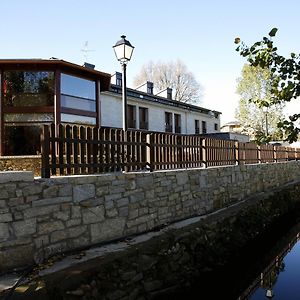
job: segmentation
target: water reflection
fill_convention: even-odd
[[[299,232],[285,248],[278,253],[275,258],[260,274],[238,299],[239,300],[255,300],[278,299],[299,300],[300,298],[300,242],[299,243],[300,236]]]

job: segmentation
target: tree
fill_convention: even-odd
[[[155,63],[151,61],[144,65],[142,67],[138,75],[135,76],[134,81],[134,85],[137,86],[145,82],[146,81],[150,81],[154,83],[155,92],[158,92],[164,89],[169,88],[173,88],[173,98],[178,101],[188,103],[199,103],[200,101],[202,88],[195,78],[193,73],[189,72],[185,64],[178,60],[175,62],[165,62],[167,63],[159,62]]]
[[[278,140],[282,139],[282,131],[277,127],[277,123],[283,120],[282,105],[278,104],[271,106],[269,106],[265,109],[256,103],[269,103],[271,95],[270,91],[271,87],[271,75],[269,71],[258,66],[256,67],[246,64],[245,64],[242,70],[241,78],[238,78],[237,93],[241,96],[238,108],[236,111],[236,117],[242,125],[242,132],[255,138],[258,143],[267,142],[271,140]]]
[[[236,37],[235,42],[239,46],[235,49],[253,66],[258,66],[264,69],[268,69],[270,72],[272,82],[270,92],[271,96],[268,102],[258,100],[257,103],[261,106],[270,106],[274,104],[279,104],[287,102],[300,96],[300,56],[293,53],[291,53],[290,58],[286,58],[278,54],[277,49],[274,45],[272,39],[276,34],[278,30],[277,28],[273,28],[269,33],[269,37],[263,37],[263,39],[255,43],[249,47],[239,40],[241,39]],[[279,122],[278,126],[284,130],[286,135],[286,140],[293,142],[298,140],[298,136],[300,132],[299,119],[300,121],[300,112],[289,116],[289,118]]]

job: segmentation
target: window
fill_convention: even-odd
[[[127,105],[127,124],[128,128],[136,128],[136,107],[132,105]]]
[[[140,107],[139,108],[139,129],[149,130],[148,129],[148,108]]]
[[[175,133],[181,133],[181,115],[179,114],[174,114],[175,128]]]
[[[207,128],[206,121],[202,121],[202,132],[203,134],[207,133]]]
[[[195,134],[199,134],[200,132],[200,125],[199,120],[195,120]]]
[[[173,132],[172,123],[173,125],[172,117],[172,113],[168,112],[165,112],[165,132]]]
[[[96,102],[93,100],[91,100],[91,101],[87,99],[81,98],[65,95],[62,94],[61,97],[61,107],[65,107],[67,108],[83,110],[87,111],[96,112]]]
[[[15,107],[38,106],[54,106],[54,72],[49,72],[41,71],[37,72],[25,71],[5,71],[3,74],[3,85],[4,107]]]
[[[218,124],[216,122],[214,125],[214,130],[217,131],[218,131]]]
[[[93,81],[77,77],[65,74],[61,74],[61,93],[66,95],[93,100],[96,100],[96,91],[95,93],[96,87],[95,82]]]
[[[61,74],[61,121],[66,123],[91,124],[96,125],[96,85],[95,81],[90,80],[77,77],[70,75],[65,74]]]
[[[36,155],[40,153],[40,144],[41,126],[29,126],[4,126],[4,155]]]

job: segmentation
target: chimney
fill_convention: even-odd
[[[95,65],[85,62],[84,61],[84,65],[83,66],[88,69],[94,70],[95,69]]]
[[[166,98],[170,100],[172,100],[172,88],[167,88],[157,93],[156,95],[159,96]]]
[[[153,82],[147,81],[146,82],[136,88],[136,90],[138,90],[146,93],[149,94],[153,95],[153,90],[154,86]]]
[[[118,72],[115,72],[111,77],[111,83],[121,87],[122,85],[122,73]]]

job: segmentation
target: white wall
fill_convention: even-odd
[[[143,107],[148,108],[149,126],[149,131],[154,131],[165,132],[165,112],[169,112],[173,113],[173,132],[174,130],[174,113],[181,115],[181,133],[186,134],[195,134],[195,119],[199,120],[200,126],[200,133],[202,133],[202,121],[207,122],[207,133],[220,132],[220,118],[216,118],[213,116],[198,112],[188,110],[188,109],[179,108],[166,105],[160,103],[150,102],[141,98],[141,99],[130,97],[128,97],[127,102],[128,104],[136,106],[136,116],[137,126],[139,123],[139,107]],[[122,97],[108,92],[103,92],[100,99],[101,105],[101,125],[109,127],[122,127]],[[216,122],[218,126],[217,132],[214,127]]]

